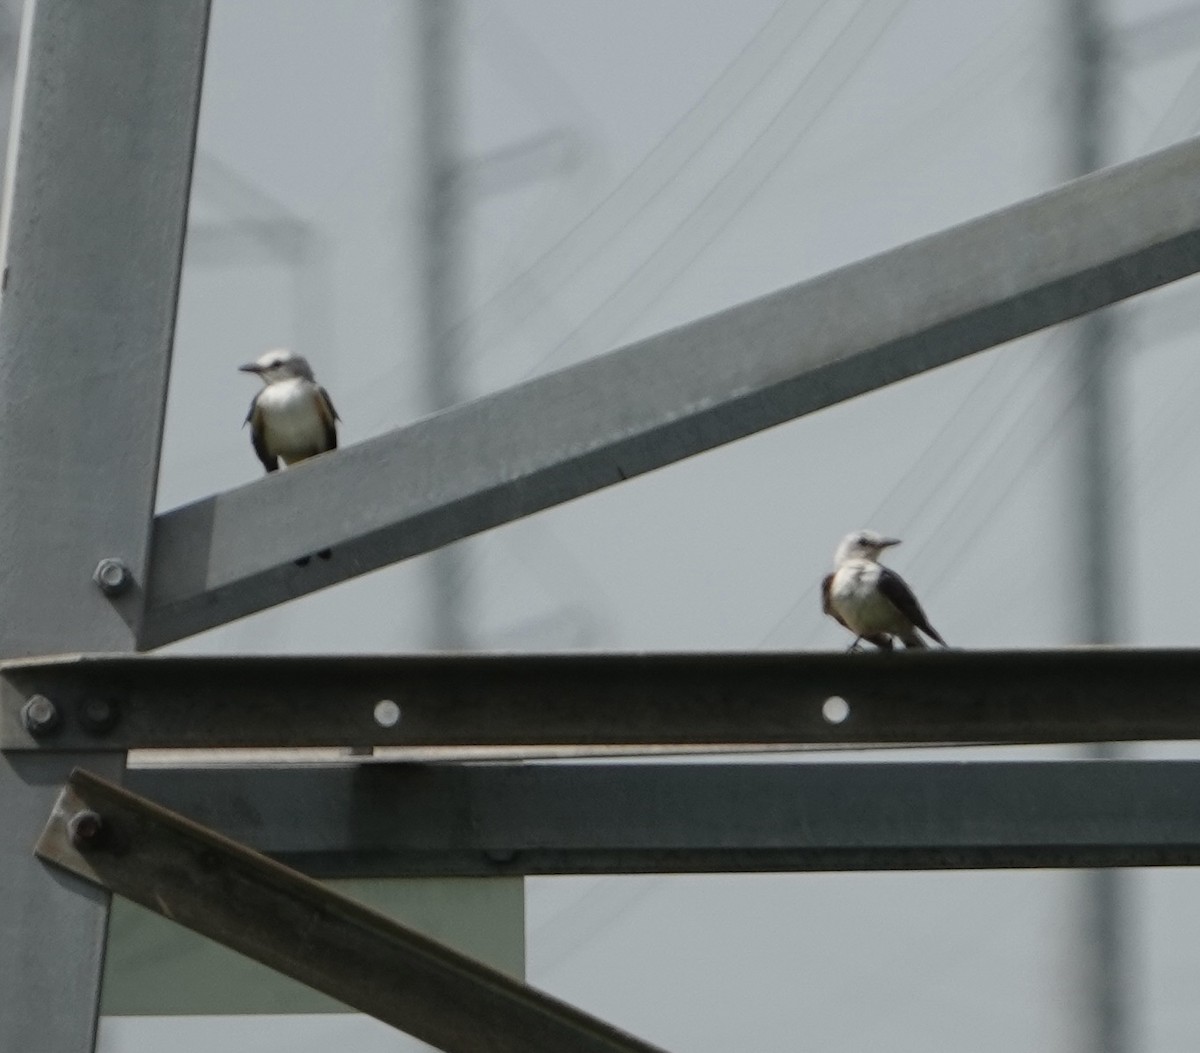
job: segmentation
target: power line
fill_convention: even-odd
[[[789,30],[784,20],[800,6],[796,0],[782,0],[753,38],[743,47],[695,103],[673,123],[653,147],[616,186],[528,264],[480,303],[461,325],[481,326],[490,307],[505,300],[540,271],[553,269],[556,285],[561,285],[581,269],[562,259],[573,251],[584,265],[635,221],[710,143],[713,136],[722,130],[783,59],[832,0],[820,0],[806,18]],[[614,228],[589,242],[583,240],[589,230],[616,215]],[[730,100],[721,99],[729,84],[748,72],[748,83]],[[663,157],[682,142],[682,153],[677,159],[664,163]]]
[[[765,185],[831,105],[910,0],[891,0],[887,5],[865,0],[834,40],[736,161],[671,230],[650,255],[637,267],[561,341],[540,360],[530,372],[540,371],[554,358],[572,345],[591,323],[608,315],[626,292],[643,292],[647,270],[670,254],[699,218],[709,221],[710,229],[666,264],[670,276],[660,282],[650,297],[651,301],[670,289],[696,258],[708,248]],[[794,135],[784,140],[775,135],[786,122],[796,117],[794,110],[810,100],[803,90],[822,73],[828,76],[824,97]],[[766,154],[765,168],[739,190],[733,187],[733,180]],[[720,218],[713,219],[721,210],[716,207],[721,191],[729,191],[735,198]],[[853,47],[841,69],[832,66],[844,47]],[[618,332],[629,325],[644,304],[617,324]],[[777,156],[769,156],[772,150],[779,151]]]

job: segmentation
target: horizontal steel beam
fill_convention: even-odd
[[[656,1048],[414,931],[306,877],[87,772],[75,770],[58,801],[35,849],[38,857],[201,934],[450,1053],[655,1053]]]
[[[235,489],[162,514],[156,518],[143,647],[160,645],[502,524],[1169,282],[1200,270],[1200,141],[1195,140],[1084,178],[1025,202],[550,375],[545,376]],[[292,560],[332,546],[334,557],[297,567]]]
[[[666,873],[1200,865],[1200,762],[1058,761],[1052,762],[842,763],[373,764],[360,766],[133,770],[126,779],[130,788],[315,877],[366,877]]]
[[[1129,650],[1100,648],[1063,651],[977,652],[943,650],[892,654],[682,654],[252,657],[102,655],[0,662],[0,747],[7,750],[345,746],[460,747],[783,745],[803,747],[886,744],[1039,743],[1200,738],[1200,650]]]

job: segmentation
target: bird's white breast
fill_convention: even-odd
[[[319,394],[312,383],[298,377],[270,384],[259,393],[257,405],[260,411],[267,447],[273,453],[287,460],[309,456],[325,449],[325,424],[318,407]]]
[[[904,620],[894,606],[877,588],[882,566],[870,560],[856,559],[845,562],[836,572],[830,586],[830,604],[846,624],[855,632],[860,634],[897,633],[905,627]]]

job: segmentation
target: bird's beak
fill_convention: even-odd
[[[881,549],[901,544],[901,540],[894,538],[884,538],[879,542],[879,546]]]
[[[261,367],[256,363],[250,363],[237,367],[239,371],[257,374],[261,372]]]

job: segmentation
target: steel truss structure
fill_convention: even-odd
[[[766,655],[304,659],[138,657],[139,652],[439,546],[1200,271],[1200,140],[1185,143],[826,275],[245,486],[156,516],[154,498],[208,19],[208,0],[32,0],[26,6],[5,205],[0,355],[0,887],[0,1048],[35,1053],[92,1051],[110,891],[150,904],[448,1049],[648,1050],[649,1046],[317,888],[304,875],[459,875],[925,867],[1148,865],[1198,862],[1200,829],[1193,807],[1200,769],[1186,762],[908,763],[466,763],[453,750],[506,747],[514,757],[770,745],[800,749],[906,744],[1067,742],[1200,736],[1200,660],[1194,652],[949,653],[896,657]],[[134,770],[120,787],[131,748],[246,746],[386,745],[405,751],[391,764]],[[361,963],[405,978],[403,999],[362,976]],[[298,569],[293,558],[328,546],[336,557]]]

